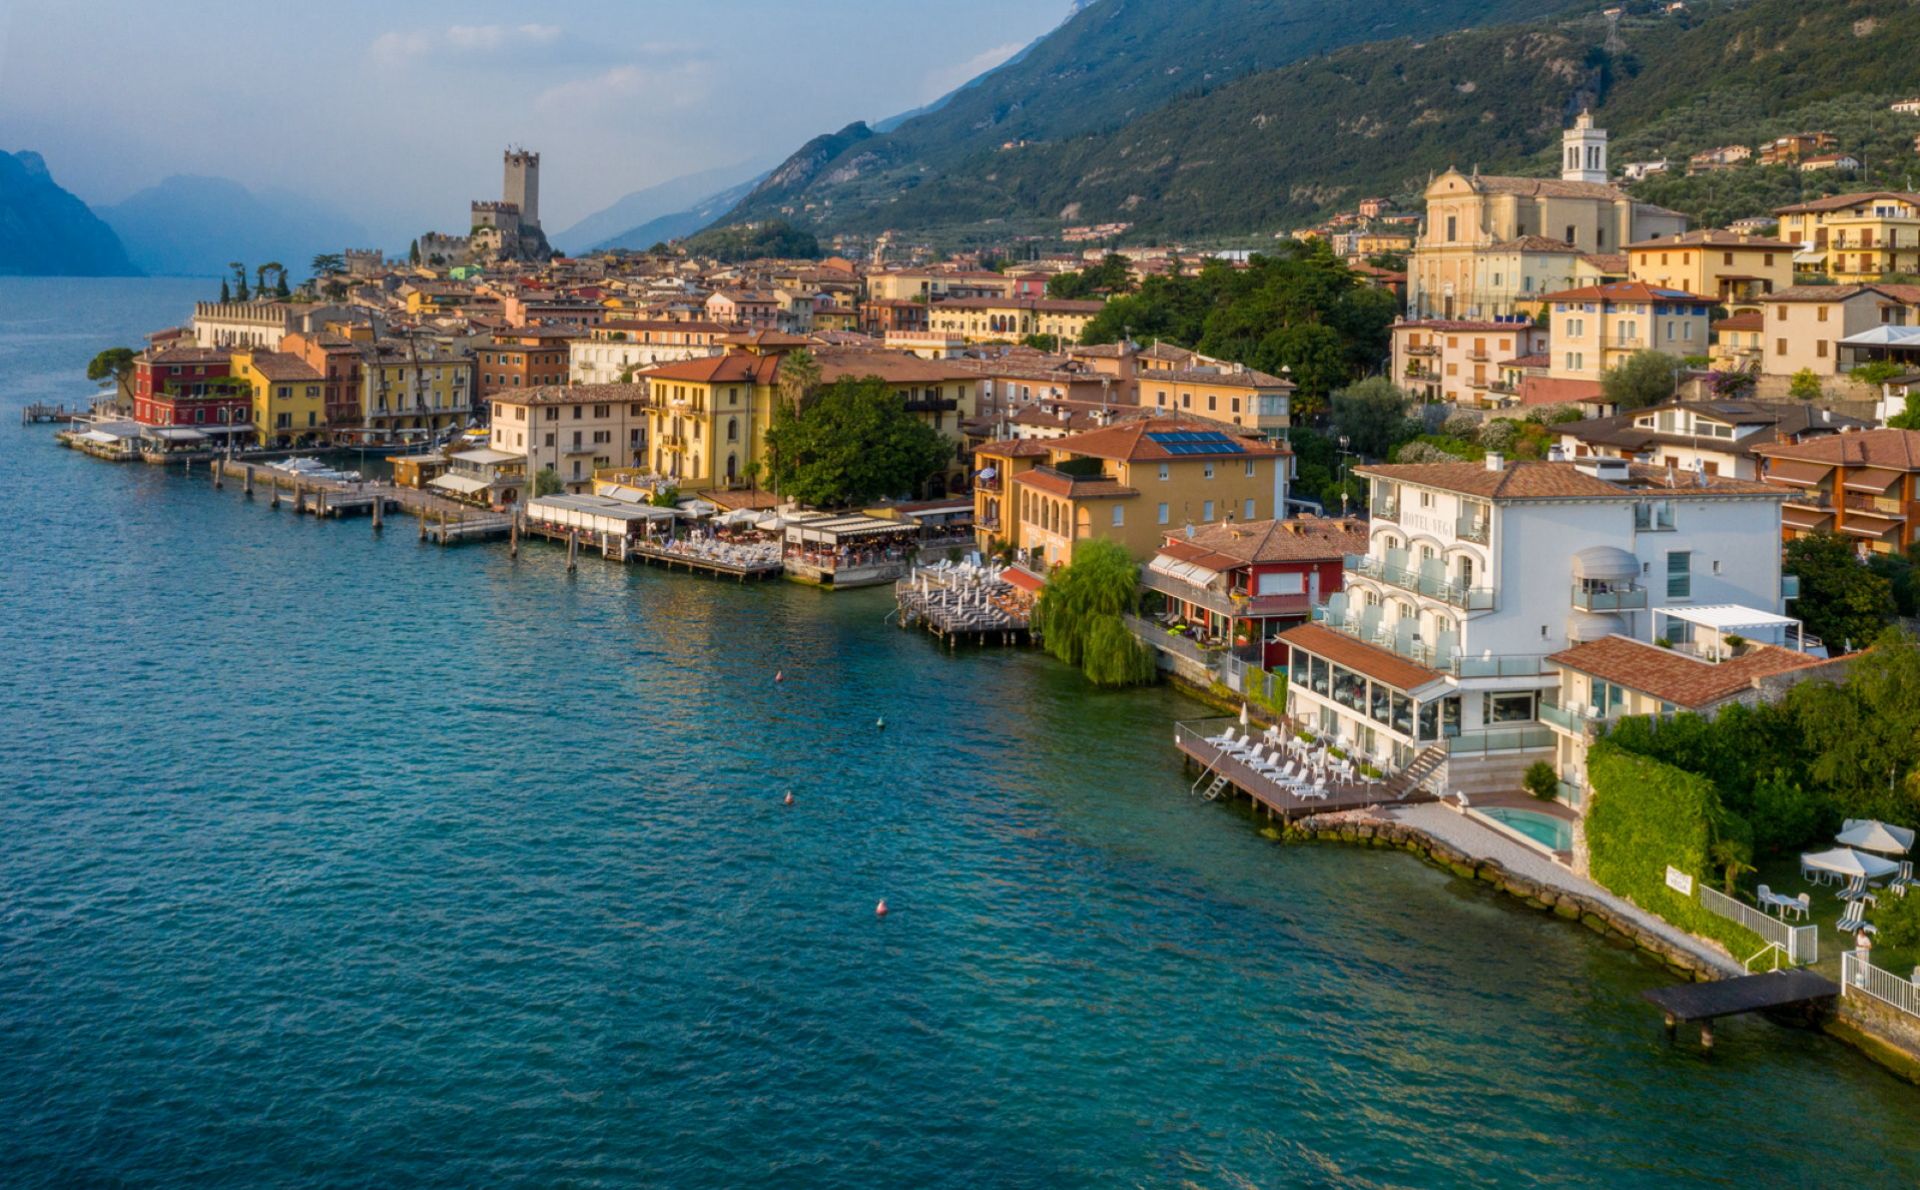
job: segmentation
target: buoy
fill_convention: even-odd
[[[783,803],[785,805],[790,806],[795,803],[793,793],[789,790],[785,795]]]
[[[777,671],[774,680],[777,684],[783,681],[783,671]]]
[[[877,905],[875,911],[877,917],[885,917],[888,913],[888,907],[886,902],[883,898]]]
[[[881,717],[876,720],[876,728],[879,729],[884,730],[886,726],[885,717]]]

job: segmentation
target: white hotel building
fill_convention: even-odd
[[[1653,468],[1616,459],[1510,463],[1490,454],[1485,462],[1356,467],[1372,483],[1369,553],[1345,560],[1345,590],[1315,611],[1315,621],[1282,634],[1290,647],[1288,711],[1389,772],[1406,770],[1436,791],[1476,793],[1517,791],[1524,768],[1538,760],[1552,761],[1575,799],[1583,777],[1551,727],[1558,706],[1560,670],[1547,658],[1573,644],[1618,636],[1650,643],[1665,634],[1679,654],[1719,658],[1726,648],[1724,622],[1737,621],[1748,641],[1794,644],[1791,622],[1778,622],[1784,596],[1779,541],[1783,492],[1754,481]]]

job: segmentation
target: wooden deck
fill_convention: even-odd
[[[1221,718],[1175,724],[1175,743],[1181,752],[1204,771],[1225,778],[1229,785],[1272,814],[1289,819],[1322,813],[1359,809],[1380,805],[1408,804],[1436,800],[1431,794],[1412,787],[1410,782],[1393,777],[1370,782],[1330,783],[1327,798],[1304,798],[1208,742],[1206,738],[1238,724],[1236,719]],[[1212,782],[1209,776],[1196,785],[1196,789],[1206,789]]]
[[[1701,1049],[1709,1051],[1714,1047],[1713,1021],[1723,1017],[1757,1012],[1777,1015],[1793,1011],[1810,1025],[1825,1005],[1840,994],[1840,985],[1808,969],[1798,968],[1700,983],[1675,985],[1644,991],[1643,997],[1664,1011],[1667,1038],[1673,1039],[1679,1023],[1699,1021]]]

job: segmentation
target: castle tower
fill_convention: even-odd
[[[1563,180],[1605,183],[1610,179],[1607,161],[1607,131],[1595,127],[1591,110],[1583,110],[1572,128],[1563,132]]]
[[[539,153],[510,147],[504,154],[504,176],[502,196],[504,201],[519,207],[521,226],[538,227]]]

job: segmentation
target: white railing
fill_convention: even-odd
[[[1788,961],[1797,965],[1818,962],[1818,929],[1815,925],[1792,926],[1703,884],[1698,884],[1698,898],[1702,907],[1717,915],[1742,925],[1772,945],[1777,946],[1786,954]]]
[[[1867,995],[1915,1017],[1920,1017],[1920,985],[1877,967],[1850,950],[1842,952],[1842,973],[1843,995]]]

